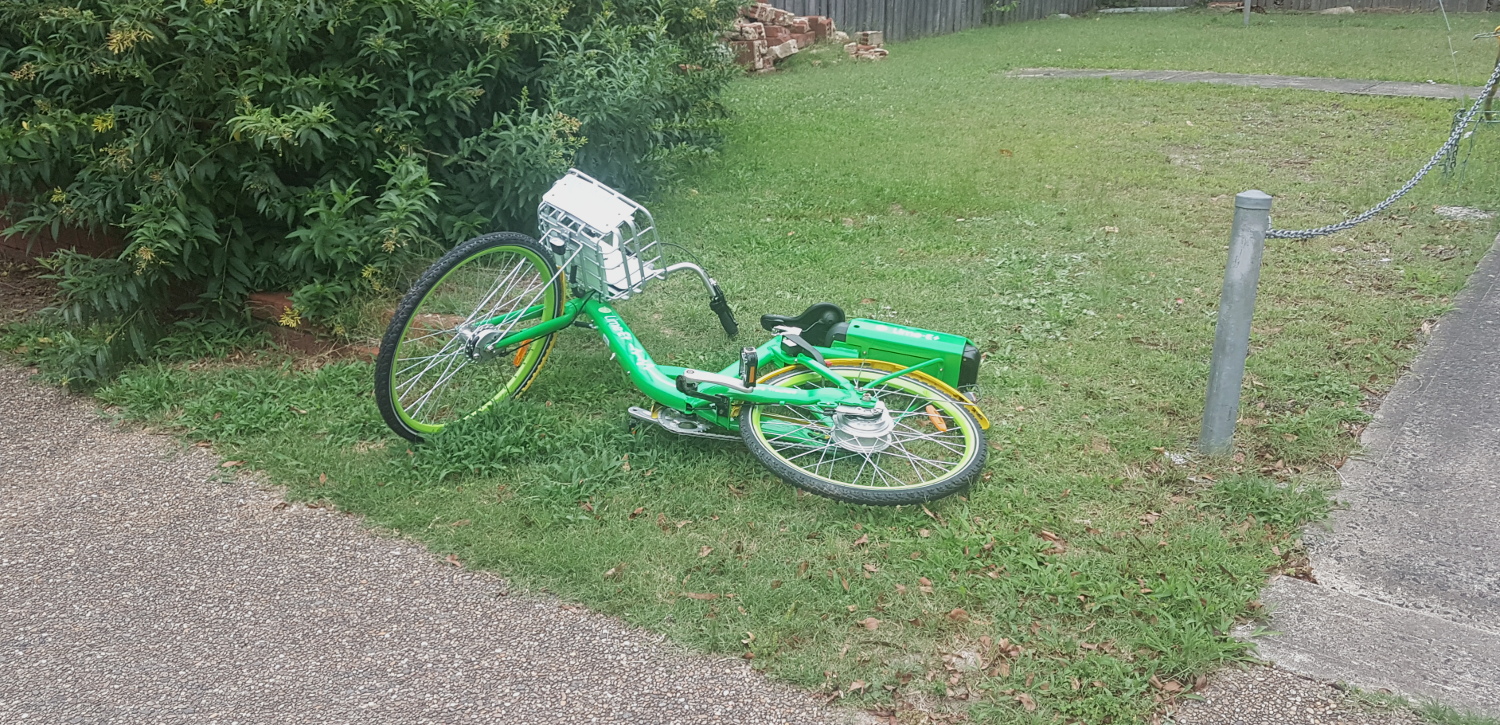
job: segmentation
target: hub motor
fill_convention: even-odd
[[[831,436],[834,443],[844,449],[866,454],[883,451],[892,444],[891,434],[894,429],[895,424],[884,402],[877,402],[874,408],[867,409],[854,407],[842,406],[835,412],[833,430]]]

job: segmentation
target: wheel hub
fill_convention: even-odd
[[[844,449],[866,454],[883,451],[892,444],[891,434],[894,429],[895,423],[883,402],[879,402],[872,409],[842,408],[833,415],[834,423],[831,438],[834,443]]]
[[[491,347],[496,342],[503,338],[502,332],[492,327],[460,327],[457,332],[458,335],[463,342],[465,355],[476,362],[485,362],[495,357],[499,353]]]

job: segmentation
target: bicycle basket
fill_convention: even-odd
[[[559,267],[567,272],[572,287],[597,293],[605,300],[623,299],[640,291],[646,283],[661,276],[659,240],[651,215],[644,207],[576,169],[572,169],[552,186],[543,198],[537,212],[543,244],[554,253]]]

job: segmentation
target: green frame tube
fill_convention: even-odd
[[[586,315],[594,324],[636,387],[654,401],[664,406],[691,414],[728,430],[739,430],[733,415],[721,417],[711,401],[687,395],[676,388],[676,380],[687,368],[655,364],[647,351],[613,307],[592,297],[570,299],[557,317],[508,335],[491,345],[491,349],[500,350],[554,333],[573,324],[580,315]],[[747,392],[711,384],[702,384],[698,391],[707,395],[721,395],[734,404],[745,403],[811,406],[831,408],[843,405],[867,408],[873,405],[854,384],[816,361],[802,355],[791,358],[782,351],[779,336],[757,348],[762,366],[770,364],[802,364],[835,383],[837,388],[799,389],[765,385],[756,386]],[[511,313],[481,324],[505,324],[520,319],[533,319],[543,313],[534,307],[519,314]],[[737,368],[732,365],[720,374],[736,375]],[[821,352],[842,356],[842,351],[819,348]]]
[[[893,379],[939,364],[943,362],[941,358],[934,358],[924,362],[895,371],[860,386],[865,389],[872,388]]]

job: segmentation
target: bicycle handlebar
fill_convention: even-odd
[[[723,328],[730,339],[734,339],[738,332],[738,326],[733,313],[720,287],[715,283],[711,283],[712,293],[709,306],[716,313]]]

